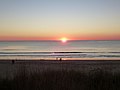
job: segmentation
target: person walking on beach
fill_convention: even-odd
[[[12,64],[16,63],[15,62],[15,60],[12,60]]]
[[[60,58],[60,61],[62,61],[62,58]]]

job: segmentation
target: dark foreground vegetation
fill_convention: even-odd
[[[22,70],[18,72],[17,73],[13,78],[0,78],[0,90],[120,90],[120,73],[115,73],[109,72],[99,69],[95,70],[93,70],[88,73],[83,73],[79,71],[70,70],[70,71],[65,70],[61,70],[55,71],[49,70],[41,72],[36,71],[36,72],[29,73],[25,70]]]

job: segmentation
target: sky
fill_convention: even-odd
[[[56,40],[60,38],[65,37],[72,40],[120,40],[120,0],[0,0],[0,40]]]

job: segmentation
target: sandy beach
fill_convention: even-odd
[[[39,71],[52,70],[74,70],[83,72],[88,73],[93,70],[100,69],[112,72],[120,72],[120,61],[118,60],[65,60],[61,61],[53,60],[16,60],[13,64],[11,60],[0,60],[0,76],[3,77],[10,77],[14,76],[15,72],[16,73],[20,71],[18,70],[25,69],[29,72]]]

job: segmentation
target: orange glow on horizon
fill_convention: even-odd
[[[74,36],[70,35],[72,36],[63,37],[59,38],[59,36],[52,36],[54,37],[50,36],[46,37],[38,36],[33,37],[35,36],[0,36],[0,41],[12,41],[27,40],[58,40],[64,43],[68,41],[69,40],[120,40],[120,34],[112,35],[105,35],[101,34],[103,35],[99,34],[95,34],[97,35],[78,35]]]

